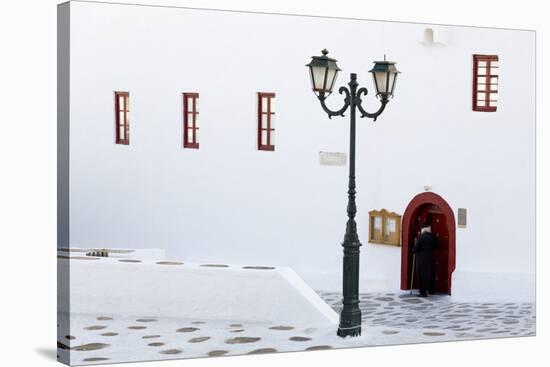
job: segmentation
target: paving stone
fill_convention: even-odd
[[[106,332],[99,335],[104,336],[110,337],[119,335],[118,333],[114,332]]]
[[[204,336],[202,337],[198,337],[192,338],[187,341],[190,343],[200,343],[208,340],[211,339],[209,336]]]
[[[439,332],[424,332],[423,334],[427,336],[441,336],[445,335],[445,333]]]
[[[312,339],[308,337],[298,336],[293,336],[295,337],[290,337],[289,340],[297,342],[303,342],[312,340]]]
[[[208,356],[211,357],[221,356],[226,354],[229,352],[225,350],[215,350],[207,353]]]
[[[109,344],[101,343],[89,343],[77,346],[76,346],[70,349],[77,351],[91,351],[103,349],[109,347]]]
[[[85,330],[101,330],[107,328],[107,326],[103,325],[91,325],[93,326],[85,327]]]
[[[333,347],[328,345],[318,345],[316,346],[311,346],[305,349],[307,351],[313,351],[326,350],[333,349]]]
[[[164,350],[159,352],[159,353],[167,355],[173,355],[182,353],[182,350],[178,349],[167,349],[169,350]]]
[[[295,328],[292,326],[286,326],[281,325],[277,326],[273,326],[268,328],[271,330],[279,330],[281,331],[292,330]]]
[[[181,262],[169,261],[160,261],[155,264],[164,265],[181,265],[185,264]]]
[[[224,342],[227,344],[242,344],[253,343],[258,341],[262,339],[259,337],[236,337],[234,338],[228,339]]]

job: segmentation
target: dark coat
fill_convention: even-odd
[[[423,232],[418,238],[413,248],[413,253],[416,254],[416,270],[418,277],[420,293],[424,294],[428,290],[433,294],[434,282],[434,251],[438,245],[436,236],[430,232]]]

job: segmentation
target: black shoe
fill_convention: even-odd
[[[428,295],[424,293],[420,293],[415,296],[419,297],[428,297]]]

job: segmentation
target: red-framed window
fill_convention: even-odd
[[[498,82],[498,75],[499,67],[498,62],[499,60],[497,55],[477,55],[473,55],[473,94],[472,98],[474,111],[491,112],[495,112],[497,108]]]
[[[198,137],[199,123],[198,115],[199,113],[197,108],[199,95],[198,93],[183,93],[183,148],[190,148],[199,149]]]
[[[258,92],[258,150],[271,151],[275,151],[274,128],[274,117],[275,113],[273,109],[273,100],[275,97],[275,93]]]
[[[116,144],[129,145],[129,92],[124,92],[117,91],[115,94],[115,126]]]

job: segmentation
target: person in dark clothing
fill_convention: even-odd
[[[434,251],[437,247],[437,238],[431,231],[430,223],[426,221],[421,229],[421,233],[416,242],[413,248],[413,252],[416,257],[416,271],[419,283],[419,297],[427,297],[428,293],[427,292],[433,293],[434,281]]]

